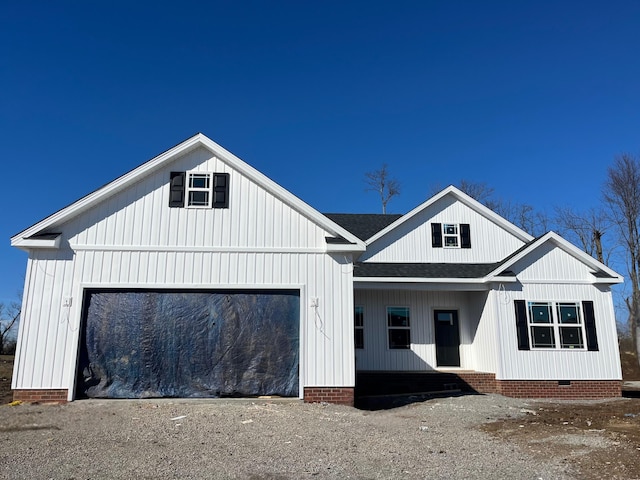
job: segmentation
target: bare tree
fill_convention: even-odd
[[[483,182],[474,182],[463,179],[458,184],[459,189],[512,223],[529,233],[535,236],[542,235],[548,231],[550,221],[546,213],[540,211],[536,211],[532,205],[507,201],[494,197],[494,189]]]
[[[585,212],[579,212],[570,207],[557,207],[555,210],[556,215],[554,220],[560,234],[571,241],[580,245],[585,252],[607,265],[610,259],[611,251],[604,252],[603,247],[602,238],[611,225],[604,211],[592,208]]]
[[[3,303],[0,303],[0,355],[5,353],[8,342],[12,337],[14,328],[19,320],[21,312],[20,304],[13,302],[7,306]]]
[[[618,232],[620,240],[624,247],[629,279],[631,287],[631,294],[625,298],[629,316],[628,321],[629,328],[638,357],[640,360],[640,327],[639,323],[640,309],[640,159],[628,154],[621,154],[615,158],[613,164],[608,168],[607,177],[604,187],[604,198],[609,210],[611,219]]]
[[[395,179],[390,178],[387,164],[383,164],[380,169],[368,172],[365,173],[365,181],[367,185],[366,191],[376,191],[380,196],[382,207],[382,213],[386,215],[387,204],[393,197],[400,194],[400,183]]]

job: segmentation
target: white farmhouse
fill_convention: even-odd
[[[68,401],[83,397],[124,398],[282,395],[352,405],[357,395],[394,391],[402,378],[422,390],[449,388],[524,397],[587,398],[620,396],[621,373],[611,289],[622,277],[552,232],[535,239],[457,189],[450,186],[405,215],[322,214],[202,134],[196,135],[12,237],[11,244],[29,253],[13,382],[14,399],[33,401]]]

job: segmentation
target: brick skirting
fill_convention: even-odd
[[[477,372],[460,372],[455,375],[465,383],[463,391],[467,391],[471,390],[476,392],[485,394],[492,393],[499,393],[498,386],[498,382],[496,379],[494,374]]]
[[[26,389],[22,390],[13,390],[13,401],[34,402],[39,402],[66,403],[68,396],[68,389]]]
[[[354,406],[354,387],[304,387],[304,403],[315,403],[324,402],[334,404],[338,404],[350,406]]]
[[[503,380],[497,381],[498,387],[498,393],[508,397],[523,398],[583,399],[598,399],[616,397],[622,396],[622,382],[617,380],[582,380],[560,381],[518,380]]]

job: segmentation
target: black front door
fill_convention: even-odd
[[[434,310],[436,357],[437,366],[441,367],[443,366],[460,367],[460,357],[459,350],[460,342],[458,322],[458,312],[455,310]]]

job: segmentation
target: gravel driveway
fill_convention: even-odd
[[[521,415],[527,402],[495,395],[434,399],[390,410],[371,412],[333,405],[304,404],[299,401],[262,399],[244,400],[84,400],[62,406],[36,405],[0,406],[0,476],[7,479],[180,478],[302,479],[307,478],[483,478],[535,479],[542,478],[572,478],[564,466],[552,460],[533,457],[512,444],[498,440],[474,427],[501,417]]]

